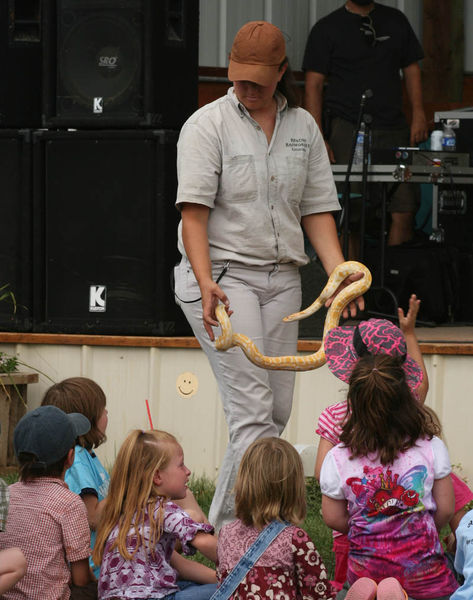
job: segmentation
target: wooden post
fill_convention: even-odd
[[[37,373],[10,373],[6,374],[0,374],[0,466],[6,466],[15,464],[15,456],[13,446],[13,434],[15,426],[21,418],[26,412],[27,406],[26,402],[27,398],[27,384],[38,382],[39,377]]]
[[[426,102],[461,102],[462,98],[464,67],[464,0],[424,0],[423,33],[423,45],[425,57],[423,63],[423,86],[424,98]]]

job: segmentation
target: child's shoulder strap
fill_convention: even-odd
[[[227,600],[237,588],[246,575],[265,551],[281,532],[291,524],[286,521],[282,522],[275,519],[265,527],[258,536],[254,543],[252,544],[234,567],[222,584],[212,596],[210,600]]]

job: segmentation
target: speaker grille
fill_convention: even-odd
[[[44,35],[42,127],[95,128],[133,128],[180,129],[184,122],[197,107],[198,69],[198,24],[199,4],[197,0],[49,0],[43,4],[42,21]]]
[[[58,101],[57,110],[58,116],[71,115],[82,115],[86,112],[124,113],[139,116],[143,111],[143,97],[138,93],[141,88],[143,58],[142,39],[142,13],[132,10],[121,10],[113,14],[109,11],[103,15],[95,11],[93,15],[88,16],[81,11],[65,11],[61,16],[58,39]]]

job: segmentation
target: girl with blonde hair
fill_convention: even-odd
[[[283,439],[271,437],[257,440],[251,444],[245,453],[240,464],[235,485],[235,506],[237,519],[220,529],[217,551],[218,559],[217,577],[220,585],[217,594],[226,587],[227,579],[233,579],[236,583],[218,598],[248,599],[255,600],[275,598],[314,600],[326,600],[334,597],[325,566],[312,541],[305,531],[299,526],[306,516],[306,487],[301,459],[293,446]],[[276,522],[278,526],[276,536],[267,539],[272,540],[258,547],[258,540],[262,539]],[[360,582],[351,592],[349,599],[355,600],[364,582]],[[245,569],[241,568],[242,563],[247,564]]]
[[[215,563],[216,557],[216,542],[212,526],[206,523],[197,523],[172,501],[185,498],[190,472],[184,464],[183,451],[175,437],[166,432],[154,430],[145,431],[135,430],[128,435],[120,449],[112,471],[109,490],[98,529],[93,557],[95,564],[101,564],[98,590],[100,599],[119,598],[182,600],[208,600],[215,590],[215,572],[201,564],[187,560],[173,552],[175,544],[179,540],[184,554],[193,554],[197,548]]]

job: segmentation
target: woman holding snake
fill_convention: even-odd
[[[323,138],[312,116],[297,105],[294,93],[287,82],[289,76],[284,37],[278,28],[263,20],[245,24],[236,35],[230,56],[228,76],[234,84],[225,96],[201,108],[183,125],[178,144],[178,191],[176,204],[182,215],[177,241],[183,259],[175,270],[176,298],[209,360],[217,381],[229,430],[229,440],[208,519],[218,529],[233,518],[233,485],[241,456],[254,439],[281,435],[290,416],[295,373],[263,370],[250,363],[238,347],[222,353],[215,350],[213,328],[218,326],[214,308],[221,301],[232,316],[234,330],[252,337],[262,352],[274,356],[297,353],[297,323],[283,323],[282,318],[300,309],[301,289],[298,267],[308,262],[304,249],[302,226],[328,274],[343,261],[332,212],[340,209]],[[355,315],[356,305],[352,302],[350,313]],[[358,306],[363,309],[363,300],[358,298]]]

